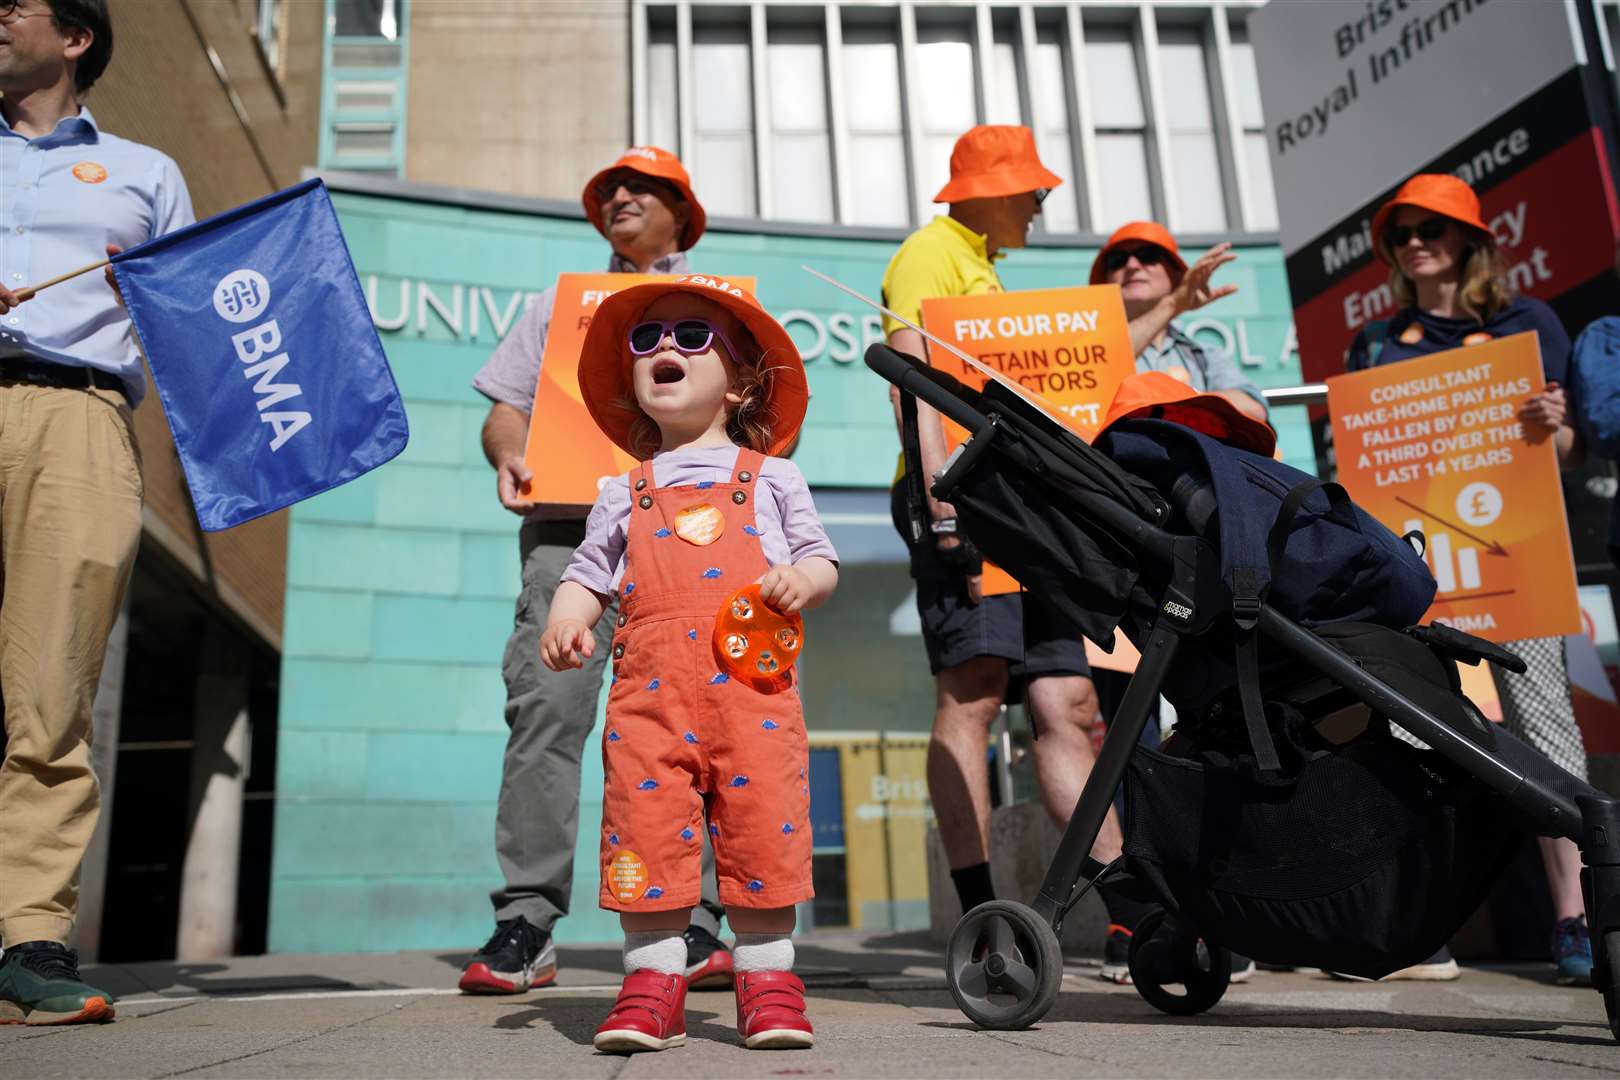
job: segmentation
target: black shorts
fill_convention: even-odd
[[[969,601],[965,576],[940,559],[931,534],[915,545],[910,544],[903,482],[891,492],[891,510],[897,531],[909,544],[911,573],[916,583],[917,603],[931,674],[984,655],[1008,660],[1012,676],[1090,675],[1081,629],[1038,603],[1026,603],[1023,594],[990,595],[975,605]]]

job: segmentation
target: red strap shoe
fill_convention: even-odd
[[[801,980],[789,971],[737,972],[735,978],[739,1033],[747,1049],[807,1048],[813,1045],[813,1029],[805,1014],[804,988]]]
[[[641,969],[626,977],[612,1010],[594,1034],[593,1045],[596,1050],[608,1053],[628,1053],[662,1050],[685,1043],[685,1001],[687,982],[684,975],[666,975],[647,969]]]

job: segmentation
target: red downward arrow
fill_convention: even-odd
[[[1484,550],[1493,555],[1509,557],[1509,552],[1497,542],[1484,539],[1412,502],[1396,495],[1396,501],[1429,518],[1484,546]]]

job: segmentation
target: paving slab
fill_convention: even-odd
[[[1100,982],[1095,962],[1071,958],[1058,1002],[1041,1024],[1022,1032],[981,1032],[958,1011],[944,985],[937,950],[920,935],[817,934],[798,942],[819,1042],[811,1051],[748,1052],[737,1045],[732,994],[696,991],[688,998],[688,1044],[670,1051],[627,1058],[595,1054],[589,1040],[618,987],[616,948],[563,948],[558,985],[512,997],[464,996],[453,989],[463,953],[242,957],[211,964],[140,964],[87,969],[93,980],[122,995],[114,1024],[56,1029],[0,1028],[0,1080],[57,1077],[564,1077],[676,1080],[688,1077],[887,1077],[938,1080],[987,1077],[1491,1077],[1620,1075],[1620,1045],[1611,1039],[1596,992],[1552,985],[1550,967],[1468,968],[1452,983],[1350,983],[1314,974],[1261,972],[1201,1017],[1175,1018],[1156,1012],[1129,989]]]

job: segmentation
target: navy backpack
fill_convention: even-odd
[[[1168,499],[1180,518],[1172,528],[1202,535],[1220,552],[1221,576],[1230,593],[1234,667],[1248,731],[1259,768],[1275,771],[1281,765],[1263,717],[1257,623],[1262,602],[1306,628],[1345,622],[1372,623],[1400,630],[1418,623],[1433,601],[1437,585],[1417,549],[1354,504],[1340,484],[1323,481],[1274,459],[1229,446],[1188,427],[1162,420],[1132,419],[1115,423],[1094,444],[1127,471],[1152,482]]]

